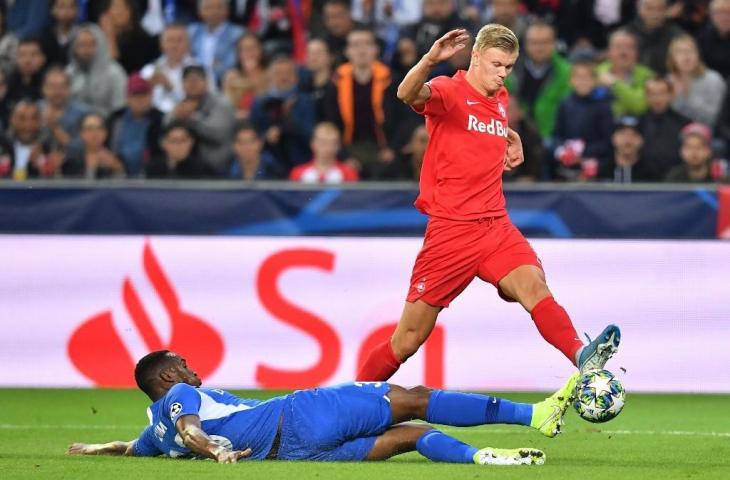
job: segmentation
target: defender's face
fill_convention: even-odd
[[[170,372],[180,383],[184,383],[195,387],[199,387],[203,384],[196,372],[189,368],[185,359],[172,353]]]
[[[488,95],[496,93],[504,84],[508,75],[511,73],[518,56],[518,52],[509,52],[499,48],[490,47],[480,52],[473,51],[472,56],[472,66],[475,70],[477,80],[481,86],[485,89]]]

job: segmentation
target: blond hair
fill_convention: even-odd
[[[519,52],[519,41],[513,32],[507,27],[497,24],[487,24],[482,27],[477,34],[473,49],[479,52],[489,48],[498,48],[510,52]]]
[[[705,73],[706,67],[701,58],[697,43],[691,35],[687,34],[681,34],[672,40],[669,46],[667,56],[667,70],[673,74],[678,74],[678,66],[674,58],[679,45],[683,43],[689,43],[694,49],[698,58],[696,67],[692,74],[695,77],[699,77]]]

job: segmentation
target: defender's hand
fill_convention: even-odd
[[[447,33],[434,43],[430,50],[425,56],[431,63],[436,64],[446,60],[462,49],[466,47],[466,43],[470,37],[469,33],[464,29],[456,29]]]
[[[248,457],[252,454],[252,449],[248,448],[243,451],[239,451],[223,450],[216,455],[216,459],[217,463],[237,463],[240,459]]]

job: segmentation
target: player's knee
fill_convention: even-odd
[[[424,419],[425,417],[432,390],[427,387],[419,385],[408,390],[410,409],[413,413],[414,418],[419,418]]]

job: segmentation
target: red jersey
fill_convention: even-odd
[[[313,160],[309,162],[295,167],[290,173],[289,180],[305,183],[326,183],[335,184],[345,182],[358,181],[359,177],[358,172],[345,163],[338,161],[329,169],[325,172],[321,172],[315,165]]]
[[[508,91],[503,87],[492,97],[486,97],[467,82],[464,71],[459,70],[453,77],[439,76],[430,81],[431,96],[424,106],[414,109],[427,118],[425,124],[430,137],[423,163],[420,179],[420,193],[414,205],[421,211],[430,216],[456,220],[471,220],[486,217],[506,215],[505,200],[502,187],[502,177],[507,144],[507,110],[509,99]]]

